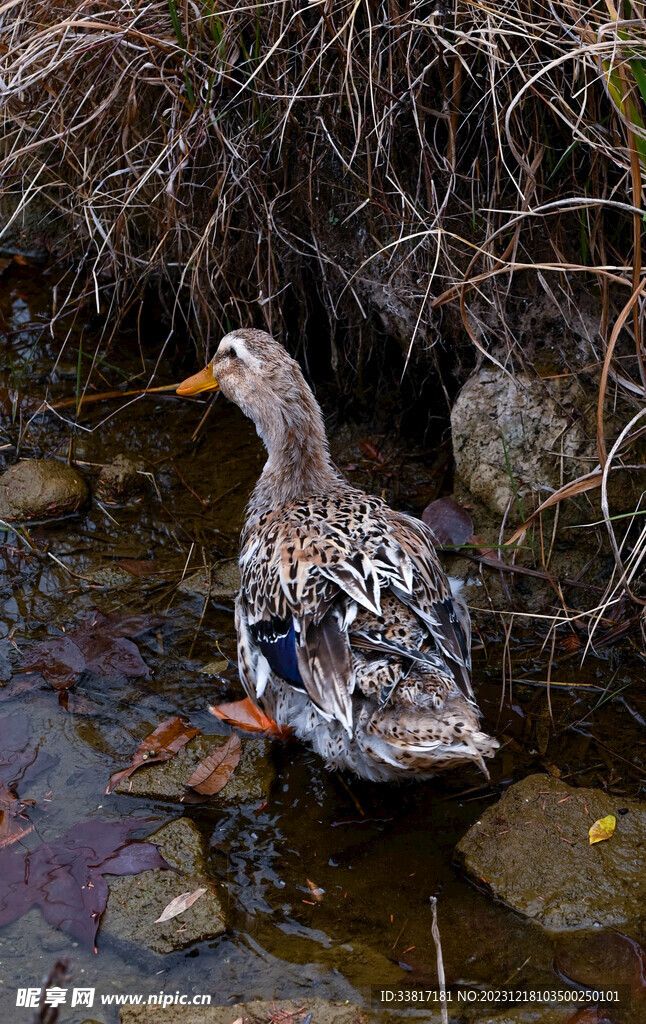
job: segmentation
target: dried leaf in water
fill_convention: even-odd
[[[191,906],[207,891],[206,888],[199,888],[193,891],[181,894],[173,899],[164,909],[161,915],[156,919],[154,923],[162,923],[171,919],[179,915]]]
[[[473,522],[467,509],[460,505],[451,498],[443,497],[431,502],[423,511],[421,518],[432,530],[440,546],[457,546],[465,544],[472,536],[474,531]]]
[[[108,887],[103,877],[104,873],[116,875],[134,874],[154,868],[168,869],[168,865],[154,845],[144,842],[131,842],[128,835],[142,825],[137,820],[108,822],[92,820],[75,824],[65,835],[49,843],[43,843],[34,850],[22,848],[0,851],[0,875],[3,881],[3,897],[0,907],[0,927],[20,918],[34,906],[38,905],[49,924],[64,931],[93,948],[100,919],[108,900]]]
[[[98,676],[122,675],[131,678],[148,676],[151,672],[143,659],[136,644],[127,637],[135,636],[163,622],[160,616],[103,614],[95,610],[89,619],[70,632],[56,637],[51,637],[37,643],[23,654],[21,668],[22,672],[37,672],[56,689],[66,689],[74,684],[83,671],[89,671]]]
[[[294,731],[289,727],[279,725],[273,720],[264,714],[248,697],[240,701],[226,703],[216,706],[210,705],[208,709],[210,713],[240,729],[253,732],[262,732],[269,736],[273,736],[285,738]]]
[[[313,899],[317,902],[322,902],[325,892],[325,890],[316,885],[313,881],[308,878],[307,877],[306,881],[309,891]]]
[[[614,833],[616,825],[616,817],[610,814],[596,821],[589,829],[589,833],[590,845],[610,838]]]
[[[22,812],[29,802],[23,802],[8,788],[4,782],[0,781],[0,850],[20,840],[34,829],[34,825],[30,824],[26,818],[22,816]]]
[[[38,672],[54,689],[64,689],[74,684],[86,666],[86,658],[71,636],[65,635],[58,637],[53,637],[39,642],[22,656],[21,671],[28,672]]]
[[[168,760],[173,756],[200,732],[199,728],[191,727],[185,719],[175,716],[164,721],[150,734],[142,741],[134,754],[130,765],[126,768],[112,774],[105,793],[110,793],[119,783],[123,779],[128,777],[139,767],[144,764]]]
[[[242,751],[241,741],[236,734],[232,733],[226,743],[202,760],[195,771],[186,783],[202,795],[213,795],[222,790],[229,780],[240,759]]]
[[[163,563],[159,560],[141,560],[126,558],[117,561],[116,565],[128,572],[132,575],[138,577],[144,577],[164,574]]]
[[[56,758],[30,746],[30,725],[26,715],[16,714],[5,718],[0,718],[0,850],[16,842],[32,831],[34,827],[29,821],[24,812],[33,805],[33,801],[21,799],[17,793],[18,785],[26,784],[57,762]]]

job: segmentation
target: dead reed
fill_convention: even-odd
[[[327,316],[336,369],[362,361],[366,324],[398,339],[406,358],[435,357],[438,343],[468,336],[477,354],[507,369],[537,373],[536,349],[516,331],[514,311],[529,296],[546,294],[571,324],[586,293],[594,296],[595,326],[588,331],[588,358],[598,374],[597,433],[598,467],[589,478],[570,480],[552,502],[596,487],[606,498],[602,514],[616,566],[604,602],[628,594],[641,606],[637,583],[646,548],[643,530],[629,544],[615,537],[606,487],[610,470],[631,463],[631,453],[643,430],[640,416],[646,385],[642,251],[644,166],[646,161],[646,22],[642,1],[508,0],[495,4],[384,0],[260,0],[5,0],[0,5],[0,211],[0,246],[16,236],[22,223],[39,224],[42,240],[70,262],[55,314],[60,317],[84,299],[95,305],[110,330],[154,288],[171,328],[180,326],[208,349],[214,334],[239,322],[304,335],[311,318]],[[625,408],[624,426],[608,432],[607,409]]]

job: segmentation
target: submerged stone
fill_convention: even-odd
[[[281,1020],[298,1024],[310,1014],[312,1024],[375,1024],[378,1015],[362,1007],[346,1002],[334,1002],[319,998],[306,998],[297,1000],[257,1000],[225,1006],[203,1006],[169,1005],[154,1018],[163,1017],[164,1024],[231,1024],[241,1020],[246,1024],[273,1024]],[[148,1024],[152,1018],[152,1007],[141,1006],[137,1007],[125,1007],[120,1010],[120,1024]],[[169,998],[175,994],[168,992]]]
[[[480,886],[484,883],[496,899],[552,930],[589,927],[625,925],[642,917],[646,894],[646,877],[643,866],[646,849],[646,804],[610,795],[600,790],[572,788],[562,781],[537,773],[513,785],[497,803],[488,808],[455,848],[457,859]],[[594,821],[613,813],[617,819],[616,830],[610,839],[590,845],[589,830]]]
[[[308,1018],[312,1024],[377,1024],[392,1024],[403,1019],[423,1020],[429,1024],[441,1024],[440,1008],[419,1008],[408,1005],[404,1011],[375,1010],[347,1002],[335,1002],[316,997],[293,1000],[256,1000],[225,1006],[207,1006],[167,1005],[163,1012],[164,1024],[273,1024],[279,1021],[291,1024],[298,1024]],[[547,1008],[543,1005],[519,1006],[498,1013],[460,1004],[460,1020],[464,1024],[559,1024],[573,1024],[571,1005],[560,1008]],[[150,1024],[156,1007],[123,1007],[120,1011],[120,1024]],[[174,993],[168,992],[168,997],[173,999]],[[159,1011],[154,1018],[163,1014],[157,1007]]]
[[[178,802],[184,798],[186,791],[186,783],[201,761],[228,740],[225,735],[200,735],[192,740],[176,755],[168,761],[156,763],[140,768],[116,787],[115,792],[140,797]],[[242,737],[242,756],[231,777],[223,789],[208,800],[221,805],[240,804],[267,799],[276,774],[270,755],[271,744],[265,737],[250,738]]]
[[[177,588],[183,593],[193,596],[205,597],[208,593],[214,600],[227,601],[234,600],[240,588],[240,570],[237,558],[231,558],[216,563],[211,567],[210,572],[203,569],[183,579]]]
[[[118,454],[111,464],[104,465],[99,474],[96,487],[97,496],[100,500],[113,504],[123,504],[142,495],[145,490],[145,477],[142,472],[142,466],[140,462],[123,454]]]
[[[156,869],[129,876],[107,877],[110,893],[107,907],[102,919],[100,934],[124,941],[134,942],[162,955],[196,943],[212,939],[226,931],[225,915],[211,879],[205,877],[206,865],[205,851],[199,831],[189,819],[180,819],[167,825],[146,839],[156,845],[173,870]],[[191,892],[199,888],[207,889],[187,910],[165,922],[158,923],[157,919],[168,904],[182,893]]]
[[[76,469],[55,460],[24,460],[10,467],[0,478],[0,518],[10,521],[22,521],[57,517],[75,512],[88,500],[88,487],[83,477]]]

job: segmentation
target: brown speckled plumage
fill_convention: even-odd
[[[352,487],[331,464],[321,412],[296,362],[265,332],[241,329],[224,337],[208,371],[226,396],[235,401],[254,422],[268,450],[268,460],[249,502],[240,553],[242,584],[236,603],[239,671],[246,692],[282,725],[289,725],[333,767],[346,768],[367,779],[382,780],[429,775],[453,765],[474,760],[486,773],[484,758],[492,756],[499,744],[479,729],[479,714],[470,681],[470,626],[468,612],[440,566],[428,528],[422,522],[389,508],[382,500]],[[282,676],[268,662],[278,660],[272,650],[293,637],[295,664]]]

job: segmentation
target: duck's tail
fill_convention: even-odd
[[[430,708],[418,709],[395,706],[375,710],[365,725],[363,744],[365,750],[374,760],[381,761],[409,774],[428,775],[468,762],[474,762],[488,779],[489,773],[484,760],[494,755],[499,746],[498,741],[480,729],[477,710],[464,700],[457,698],[446,702],[439,713]]]

